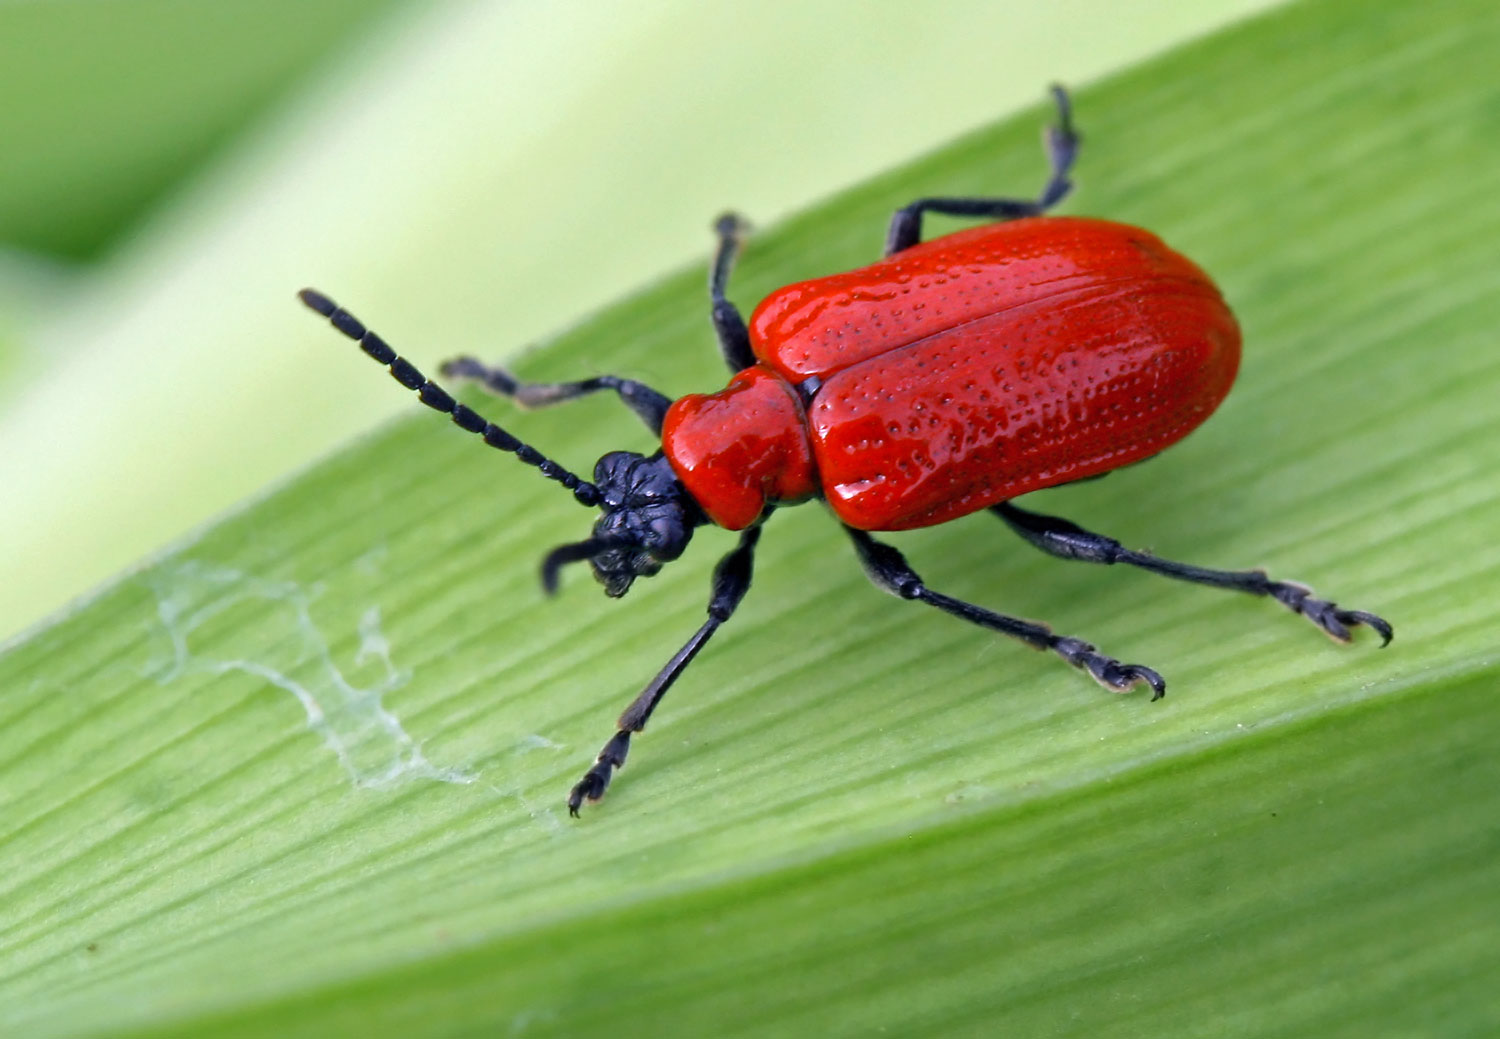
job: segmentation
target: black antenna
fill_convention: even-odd
[[[577,501],[586,506],[596,506],[602,499],[597,486],[582,479],[453,398],[450,394],[432,381],[350,313],[316,290],[304,289],[298,294],[301,301],[312,310],[329,319],[334,328],[358,343],[362,350],[379,363],[387,366],[392,377],[403,386],[415,392],[422,403],[449,416],[455,424],[466,431],[480,435],[486,444],[496,449],[514,454],[520,461],[538,468],[544,476],[559,482],[572,491]]]

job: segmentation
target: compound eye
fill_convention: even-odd
[[[647,525],[648,534],[646,542],[653,557],[660,562],[667,562],[679,558],[685,550],[690,534],[680,514],[676,509],[671,512],[654,517]]]

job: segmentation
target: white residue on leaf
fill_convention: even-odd
[[[383,701],[384,695],[404,685],[411,676],[395,667],[377,606],[367,609],[358,622],[359,645],[354,661],[355,669],[377,661],[384,675],[367,687],[356,685],[342,672],[311,615],[311,597],[299,584],[261,579],[235,570],[189,561],[161,571],[155,580],[158,615],[172,643],[173,660],[157,677],[162,684],[192,673],[226,674],[236,672],[253,675],[291,694],[303,708],[309,728],[320,737],[358,788],[381,788],[414,778],[469,785],[478,777],[468,771],[434,766]],[[238,624],[222,618],[233,610]]]

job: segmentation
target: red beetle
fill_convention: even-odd
[[[1227,395],[1239,364],[1240,330],[1208,275],[1146,230],[1102,220],[1042,215],[1070,191],[1068,173],[1078,148],[1066,93],[1054,87],[1059,123],[1046,135],[1052,175],[1037,199],[923,198],[893,214],[883,260],[866,267],[781,288],[761,303],[747,325],[723,292],[745,225],[732,214],[721,218],[710,284],[713,325],[733,378],[723,391],[673,400],[636,381],[608,375],[569,383],[527,383],[467,356],[442,366],[444,375],[474,380],[530,409],[612,390],[662,439],[652,456],[613,451],[599,459],[592,482],[583,480],[454,399],[324,294],[304,289],[300,299],[352,339],[430,407],[569,488],[580,503],[603,509],[590,538],[553,549],[541,564],[542,585],[554,592],[561,565],[587,559],[609,597],[623,596],[637,577],[650,576],[683,553],[695,527],[710,523],[743,533],[714,571],[707,620],[624,711],[615,734],[567,799],[570,812],[601,797],[661,698],[748,591],[759,530],[775,508],[821,497],[841,521],[870,579],[880,587],[1059,655],[1114,691],[1145,682],[1160,699],[1166,683],[1149,667],[1121,663],[1088,643],[930,590],[897,550],[867,533],[925,527],[988,508],[1032,545],[1064,559],[1135,566],[1177,579],[1272,597],[1343,642],[1357,624],[1369,626],[1388,644],[1393,628],[1374,613],[1341,609],[1297,583],[1272,581],[1261,571],[1220,571],[1159,559],[1059,518],[1019,509],[1009,499],[1039,489],[1097,476],[1150,457],[1197,428]],[[922,215],[927,211],[998,222],[921,242]]]

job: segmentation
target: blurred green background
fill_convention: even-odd
[[[1038,98],[1046,82],[1083,83],[1268,5],[1262,0],[1182,0],[1133,6],[1127,19],[1101,0],[1027,4],[700,3],[660,0],[626,4],[416,3],[393,0],[21,0],[0,5],[0,450],[0,640],[21,630],[411,402],[352,363],[291,298],[302,284],[318,284],[389,332],[412,358],[429,363],[460,350],[503,358],[668,271],[705,260],[710,217],[731,205],[762,225]]]

